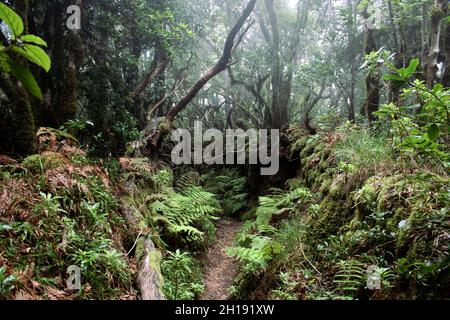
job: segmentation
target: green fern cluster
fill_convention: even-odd
[[[214,234],[214,226],[212,221],[216,219],[216,215],[220,210],[220,204],[213,193],[205,191],[202,187],[196,186],[192,186],[177,192],[171,188],[164,188],[160,194],[161,198],[157,200],[150,205],[153,221],[160,221],[164,223],[166,231],[170,234],[182,238],[183,241],[191,243],[194,242],[204,242]]]
[[[175,189],[178,191],[182,191],[187,188],[199,185],[200,177],[199,173],[195,171],[191,170],[189,170],[177,176],[175,183]]]
[[[229,216],[236,215],[246,207],[248,195],[246,192],[246,187],[247,181],[246,177],[241,177],[236,170],[224,169],[218,171],[213,170],[202,176],[201,180],[206,189],[211,192],[220,196],[224,215]]]
[[[254,267],[258,267],[264,269],[267,267],[269,262],[271,261],[279,254],[284,250],[283,246],[272,238],[267,236],[249,235],[248,239],[250,243],[248,247],[238,246],[240,247],[231,247],[227,249],[227,253],[231,256],[235,257],[239,260],[243,262],[249,262],[254,264]]]
[[[271,224],[271,223],[275,215],[289,214],[297,212],[299,205],[304,205],[312,199],[312,196],[309,190],[304,188],[297,188],[287,193],[283,193],[283,191],[279,189],[272,189],[272,194],[271,195],[259,197],[259,204],[253,214],[256,220],[249,222],[246,228],[251,230],[250,225],[252,225],[256,231],[262,234],[272,234],[278,230]]]
[[[280,242],[275,239],[276,237],[277,228],[271,224],[274,216],[295,211],[298,204],[311,198],[311,194],[307,189],[301,188],[297,188],[285,194],[280,189],[272,189],[272,194],[268,196],[263,196],[259,198],[259,204],[257,208],[250,213],[255,219],[245,222],[236,239],[238,246],[229,248],[228,254],[237,258],[241,261],[251,262],[255,269],[261,268],[263,269],[267,267],[268,263],[278,255],[284,251],[284,247]]]

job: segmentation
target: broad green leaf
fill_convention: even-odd
[[[442,84],[438,83],[433,87],[433,92],[436,94],[440,93],[444,88],[444,86]]]
[[[35,78],[29,69],[9,59],[8,63],[11,69],[11,74],[16,78],[21,81],[22,84],[29,93],[41,100],[42,100],[42,93],[40,88]]]
[[[6,5],[2,3],[0,3],[0,19],[4,21],[9,27],[14,36],[15,37],[19,37],[24,31],[24,27],[23,22],[20,16],[10,8]]]
[[[394,74],[385,74],[387,75],[383,75],[383,80],[390,81],[404,82],[405,80],[404,78],[398,75]]]
[[[412,59],[409,64],[409,66],[405,69],[406,73],[405,77],[409,77],[415,73],[418,66],[420,62],[420,60],[416,58],[417,59]]]
[[[25,35],[20,38],[23,42],[25,42],[32,43],[43,46],[47,47],[47,42],[41,38],[37,36],[33,35]]]
[[[10,225],[2,224],[0,224],[0,231],[8,231],[13,229]]]
[[[15,52],[21,55],[30,61],[40,66],[47,72],[50,70],[51,66],[51,61],[49,57],[45,51],[41,48],[37,46],[27,44],[22,47],[17,47],[15,46],[11,49]]]
[[[428,136],[431,141],[436,141],[439,136],[440,131],[439,127],[436,124],[432,124],[428,129]]]

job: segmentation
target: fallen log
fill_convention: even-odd
[[[166,300],[163,291],[163,279],[160,268],[162,257],[161,252],[156,248],[151,240],[145,236],[141,236],[138,240],[136,247],[136,255],[135,255],[138,266],[138,273],[137,280],[141,293],[142,300]]]

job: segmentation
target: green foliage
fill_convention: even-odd
[[[164,223],[165,229],[170,235],[174,236],[187,243],[201,243],[210,241],[214,234],[215,226],[211,223],[217,217],[215,216],[220,210],[220,204],[216,199],[215,195],[202,189],[201,187],[196,186],[187,188],[178,193],[171,188],[164,188],[161,192],[161,199],[154,202],[150,205],[150,209],[157,215],[152,216],[152,221],[160,221]]]
[[[15,284],[16,278],[14,275],[7,275],[6,271],[6,267],[2,266],[1,268],[0,266],[0,299],[8,297],[10,293],[15,287],[14,282]]]
[[[65,271],[69,265],[78,265],[82,271],[82,290],[76,293],[78,298],[85,299],[97,298],[102,299],[116,298],[131,285],[131,274],[129,261],[125,254],[122,239],[127,232],[125,221],[119,214],[116,200],[111,191],[97,175],[71,175],[61,169],[60,178],[65,187],[54,184],[46,178],[53,168],[44,166],[38,155],[36,159],[24,161],[28,165],[36,165],[41,167],[18,177],[9,177],[0,184],[1,191],[10,194],[9,186],[22,185],[11,198],[7,197],[5,202],[12,201],[13,206],[9,208],[10,214],[0,216],[0,250],[8,270],[13,269],[15,274],[19,274],[26,269],[30,273],[24,281],[21,277],[17,287],[28,287],[27,281],[34,281],[42,289],[48,286],[53,290],[65,289],[62,280],[67,278]],[[70,164],[71,170],[78,172],[91,166],[91,162],[79,165]],[[16,197],[20,199],[18,206],[14,205]],[[17,214],[17,221],[9,220]],[[17,211],[23,215],[19,219]]]
[[[313,199],[311,194],[306,188],[297,188],[285,194],[281,193],[281,190],[272,190],[274,194],[267,196],[259,197],[259,204],[254,213],[254,219],[246,222],[238,234],[236,239],[238,246],[232,247],[227,250],[228,254],[237,258],[241,261],[249,263],[245,268],[247,272],[255,272],[267,268],[269,263],[275,259],[280,257],[280,254],[284,253],[285,247],[277,238],[277,233],[278,229],[272,225],[272,220],[274,216],[283,215],[296,212],[299,205],[304,204]]]
[[[201,267],[198,261],[192,257],[189,253],[177,250],[174,252],[167,252],[167,256],[162,263],[161,269],[164,279],[164,292],[167,298],[171,300],[193,300],[199,297],[199,296],[204,290]]]
[[[249,235],[246,240],[246,242],[250,242],[247,247],[239,246],[241,247],[231,247],[227,249],[227,253],[231,256],[234,256],[242,262],[249,263],[245,268],[253,268],[257,269],[260,268],[264,269],[267,268],[269,262],[275,258],[283,251],[283,247],[280,243],[269,237],[265,236]]]
[[[4,21],[8,26],[10,29],[12,33],[13,37],[17,37],[21,35],[24,31],[24,25],[22,20],[20,16],[14,11],[6,5],[4,3],[0,3],[0,19]]]
[[[342,137],[335,145],[333,149],[334,155],[340,160],[342,164],[340,169],[347,173],[351,173],[356,170],[369,169],[375,169],[384,165],[388,165],[393,162],[392,152],[387,142],[387,137],[382,133],[377,133],[370,130],[359,127],[348,127],[348,125],[341,128]]]
[[[17,61],[13,57],[15,53],[23,57],[27,60],[34,63],[42,68],[47,72],[50,70],[51,66],[50,58],[44,50],[40,46],[46,47],[47,43],[39,37],[34,35],[22,35],[24,31],[24,25],[21,17],[6,5],[0,2],[0,18],[9,28],[12,33],[10,43],[3,43],[0,47],[0,66],[3,72],[11,74],[20,81],[28,92],[39,99],[42,99],[42,93],[36,80],[28,68]]]
[[[418,59],[413,59],[408,68],[402,69],[396,69],[391,67],[394,73],[394,79],[390,75],[390,79],[406,84],[408,86],[403,90],[402,97],[405,101],[416,101],[416,96],[418,99],[417,103],[410,105],[404,104],[400,105],[388,104],[381,106],[376,115],[383,119],[389,120],[391,126],[390,131],[395,147],[401,152],[408,155],[416,156],[417,160],[423,163],[431,159],[441,165],[448,170],[450,158],[446,148],[448,142],[449,126],[450,98],[450,89],[444,88],[441,84],[437,84],[431,89],[427,88],[423,81],[417,80],[410,80],[418,64]]]
[[[229,170],[223,169],[221,170],[213,170],[201,176],[202,185],[208,190],[219,196],[223,210],[224,216],[233,216],[238,214],[246,208],[248,195],[246,192],[247,178],[240,176],[237,170]]]
[[[366,271],[363,264],[361,262],[352,259],[352,260],[341,261],[338,265],[339,269],[338,273],[335,276],[334,282],[337,286],[337,290],[340,292],[348,295],[358,291],[364,286],[365,282],[365,275]]]
[[[409,64],[408,67],[399,69],[397,68],[392,64],[388,62],[387,63],[387,64],[390,69],[391,73],[389,74],[384,75],[383,79],[402,83],[406,82],[416,73],[417,67],[418,67],[420,63],[420,59],[412,59]]]

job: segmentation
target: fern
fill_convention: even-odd
[[[180,236],[185,242],[201,242],[205,241],[205,230],[209,230],[213,227],[210,221],[216,219],[215,214],[220,211],[220,204],[213,193],[208,192],[197,186],[194,186],[185,188],[182,192],[178,193],[172,188],[165,188],[163,191],[165,195],[162,199],[154,202],[150,205],[150,209],[154,214],[152,217],[153,221],[160,221],[164,223],[169,234]]]
[[[283,251],[283,247],[280,243],[269,237],[255,236],[250,236],[251,242],[249,247],[231,247],[227,249],[227,253],[231,256],[235,257],[242,262],[250,262],[254,263],[260,267],[264,269],[267,267],[268,263],[274,259],[277,255]]]
[[[363,264],[357,260],[351,259],[352,260],[342,261],[338,264],[340,270],[338,272],[335,276],[334,283],[337,284],[337,290],[342,293],[349,294],[355,293],[363,287],[365,282],[366,275],[366,271]]]
[[[158,194],[159,193],[163,193],[167,188],[171,188],[173,183],[173,174],[171,171],[164,169],[165,170],[160,170],[150,176],[150,178],[152,185],[154,193]]]
[[[274,235],[277,230],[271,223],[273,216],[288,211],[294,210],[297,203],[301,200],[308,200],[312,198],[311,193],[306,189],[302,188],[298,188],[284,195],[281,189],[271,189],[272,195],[259,197],[259,204],[255,211],[251,212],[256,219],[245,222],[236,238],[238,246],[234,247],[228,249],[228,254],[237,258],[241,261],[245,261],[253,263],[258,267],[265,269],[269,262],[273,260],[277,255],[283,252],[284,248],[279,242],[274,239]]]
[[[181,192],[186,189],[190,187],[198,186],[199,182],[200,176],[198,172],[190,170],[182,174],[177,178],[175,183],[176,189],[176,190]]]
[[[216,171],[211,171],[207,174],[203,175],[201,179],[206,189],[211,192],[220,196],[221,200],[221,204],[224,214],[229,216],[237,214],[246,207],[247,203],[248,194],[245,192],[247,181],[246,177],[241,177],[237,170],[222,169],[217,176]]]

